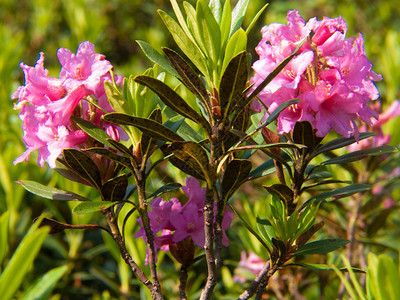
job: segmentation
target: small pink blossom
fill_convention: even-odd
[[[314,35],[301,47],[299,52],[289,63],[258,95],[258,100],[254,101],[251,106],[254,110],[259,111],[266,109],[265,114],[270,114],[281,104],[289,99],[299,98],[302,102],[285,110],[278,116],[278,133],[288,133],[294,126],[297,121],[309,121],[316,130],[316,135],[324,137],[331,129],[346,137],[354,136],[358,137],[357,118],[370,125],[378,115],[368,106],[369,102],[378,98],[379,93],[373,82],[383,78],[371,70],[372,66],[366,56],[361,33],[357,38],[346,38],[347,26],[345,22],[341,17],[334,19],[325,17],[322,21],[318,21],[314,18],[306,23],[297,10],[287,12],[287,25],[281,24],[272,24],[263,28],[261,32],[263,37],[256,50],[260,57],[253,65],[255,73],[250,82],[254,83],[253,90],[290,54],[299,43],[303,39],[313,31]]]
[[[68,49],[60,48],[57,53],[62,66],[59,78],[48,77],[48,72],[44,67],[44,54],[40,52],[40,56],[34,68],[21,63],[20,65],[24,72],[25,78],[25,85],[18,88],[12,95],[12,99],[19,98],[15,108],[20,110],[20,117],[23,123],[24,137],[23,137],[27,150],[15,160],[14,164],[28,160],[29,156],[34,150],[38,150],[38,164],[43,167],[46,160],[50,167],[55,167],[56,160],[64,148],[79,148],[85,143],[88,137],[82,130],[78,130],[71,123],[71,116],[74,115],[93,122],[97,126],[101,126],[117,140],[125,135],[120,127],[100,121],[103,112],[99,110],[95,112],[89,112],[89,106],[87,102],[81,100],[90,95],[98,99],[98,105],[109,112],[113,111],[107,99],[104,89],[104,80],[112,80],[109,72],[113,66],[100,54],[95,53],[93,44],[84,41],[79,47],[76,55],[71,53]],[[117,84],[121,84],[123,77],[116,77]]]
[[[186,185],[182,186],[184,193],[189,196],[189,200],[182,206],[176,197],[167,202],[161,198],[155,198],[150,205],[151,209],[148,214],[150,221],[150,226],[155,237],[155,250],[168,250],[170,244],[176,244],[184,240],[189,237],[198,247],[203,248],[205,240],[204,227],[204,220],[203,209],[205,198],[206,188],[201,188],[199,181],[192,177],[188,177],[186,181]],[[221,223],[223,232],[222,244],[226,247],[230,244],[225,232],[230,228],[233,212],[227,210]],[[134,237],[141,237],[146,241],[145,230],[141,227]],[[137,221],[142,224],[140,217]],[[213,212],[216,213],[216,205]]]

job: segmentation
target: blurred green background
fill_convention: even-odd
[[[8,241],[0,245],[0,272],[6,264],[30,226],[33,219],[45,211],[47,215],[58,220],[77,224],[93,222],[98,223],[99,215],[83,216],[70,215],[70,204],[53,202],[28,194],[15,181],[21,179],[27,179],[93,196],[87,188],[65,180],[46,168],[39,168],[33,155],[29,162],[13,166],[12,162],[25,150],[22,140],[21,123],[10,99],[11,94],[23,81],[23,74],[19,66],[20,61],[33,66],[41,53],[45,52],[45,67],[50,71],[50,75],[57,77],[60,67],[56,54],[58,47],[65,47],[74,52],[82,41],[88,40],[95,44],[97,53],[103,53],[114,66],[116,74],[126,76],[139,74],[152,65],[142,53],[134,40],[144,40],[157,49],[163,46],[177,49],[157,13],[157,8],[173,14],[168,0],[141,1],[130,0],[0,0],[0,200],[0,215],[4,217],[7,211],[8,231],[2,231],[1,241]],[[18,295],[23,295],[42,274],[55,267],[69,265],[68,269],[57,285],[52,299],[89,299],[126,298],[138,299],[145,296],[145,291],[132,284],[130,272],[121,260],[112,242],[98,233],[69,232],[48,237],[33,267],[23,281]],[[347,22],[349,29],[347,36],[355,36],[363,32],[367,54],[376,72],[383,74],[384,80],[376,84],[381,92],[381,100],[385,108],[400,96],[400,6],[396,0],[379,1],[321,0],[287,1],[271,1],[264,15],[255,27],[249,40],[249,50],[257,60],[253,50],[262,36],[259,31],[263,25],[274,22],[286,23],[286,12],[291,9],[298,9],[306,21],[315,15],[319,20],[326,16],[332,18],[342,15]],[[392,134],[392,145],[400,145],[400,120],[395,120],[386,124],[386,132]],[[165,289],[173,291],[175,287],[173,264],[170,260],[164,269]],[[144,263],[144,245],[131,239],[128,243],[128,247],[140,264]],[[252,18],[267,1],[251,0],[244,23],[246,27]],[[192,282],[193,296],[196,295],[196,287],[202,280],[202,276]],[[126,230],[137,231],[134,217]],[[231,269],[224,269],[227,289]],[[232,250],[238,261],[240,249]]]

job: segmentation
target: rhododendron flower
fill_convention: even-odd
[[[235,275],[233,278],[234,282],[246,283],[247,279],[243,274],[244,273],[249,272],[256,275],[260,273],[264,266],[266,262],[261,258],[254,253],[250,251],[249,250],[248,256],[245,251],[241,251],[241,258],[239,263],[238,266],[235,271]]]
[[[203,210],[206,188],[201,188],[199,181],[192,177],[188,177],[185,186],[182,186],[182,190],[190,197],[188,201],[182,207],[178,199],[174,198],[167,202],[161,198],[156,198],[150,203],[151,211],[148,213],[150,221],[150,226],[155,237],[155,250],[161,249],[165,251],[169,249],[168,245],[178,243],[189,237],[190,237],[197,246],[203,249],[205,240],[204,227],[204,219]],[[225,214],[222,222],[223,236],[222,242],[224,246],[228,246],[229,242],[225,232],[230,226],[233,212],[227,211]],[[145,230],[141,227],[134,238],[142,237],[146,242]],[[138,221],[142,225],[140,217]],[[215,212],[216,214],[216,205]]]
[[[21,63],[20,65],[25,75],[25,85],[18,88],[12,95],[13,99],[19,98],[15,108],[20,110],[20,117],[23,123],[24,137],[23,137],[27,150],[13,162],[16,164],[22,161],[27,161],[31,152],[38,149],[38,164],[43,167],[46,160],[51,168],[55,167],[56,160],[64,148],[82,148],[88,137],[82,130],[78,130],[71,122],[72,115],[91,121],[97,126],[101,126],[114,138],[118,140],[122,133],[119,127],[99,121],[104,112],[96,109],[94,113],[90,112],[89,103],[81,100],[88,96],[96,97],[99,106],[109,112],[113,111],[107,99],[104,89],[104,80],[111,81],[110,71],[112,66],[103,55],[95,53],[94,45],[86,41],[80,44],[76,55],[71,53],[68,49],[60,48],[58,52],[58,57],[62,65],[59,78],[48,77],[48,71],[44,67],[44,54],[40,52],[40,56],[34,68]],[[118,85],[122,83],[123,78],[116,75],[115,79]]]
[[[302,99],[300,103],[289,107],[281,113],[278,119],[278,133],[290,132],[297,121],[309,121],[316,130],[317,135],[323,138],[331,129],[346,137],[354,136],[358,139],[358,130],[356,119],[360,119],[368,124],[372,124],[372,120],[377,118],[377,114],[368,106],[369,101],[378,99],[379,93],[373,82],[383,78],[371,70],[372,65],[367,58],[363,44],[364,40],[361,34],[356,38],[346,38],[347,26],[344,20],[340,17],[333,19],[325,17],[321,22],[313,18],[306,23],[297,10],[292,10],[287,13],[287,25],[281,24],[272,24],[263,28],[261,32],[263,37],[256,50],[260,57],[253,65],[255,74],[251,81],[254,85],[253,90],[288,56],[305,37],[311,36],[285,68],[259,93],[258,100],[252,102],[252,108],[257,111],[261,111],[267,106],[266,114],[272,113],[279,105],[288,100],[296,98]]]

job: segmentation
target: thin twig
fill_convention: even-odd
[[[180,274],[179,294],[181,300],[187,300],[186,291],[185,292],[188,277],[187,268],[185,265],[181,265]]]

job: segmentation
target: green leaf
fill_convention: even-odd
[[[266,176],[275,172],[275,165],[273,159],[270,159],[265,162],[250,172],[248,177],[247,180],[251,180],[262,177]]]
[[[117,88],[110,82],[106,81],[105,80],[104,85],[105,92],[109,101],[115,112],[130,114],[134,114],[131,108],[126,100],[121,94]]]
[[[315,136],[314,131],[311,124],[307,121],[302,121],[300,122],[296,122],[295,126],[293,130],[293,142],[298,144],[302,144],[307,146],[307,150],[306,148],[304,152],[309,153],[311,150],[312,152],[322,139]]]
[[[136,40],[140,47],[144,53],[153,63],[157,64],[163,68],[166,71],[177,78],[179,78],[179,74],[177,72],[168,60],[163,56],[149,44],[146,42],[140,40]]]
[[[292,204],[294,200],[294,192],[288,186],[281,184],[273,184],[275,185],[267,186],[263,186],[270,194],[275,193],[285,205],[288,210]]]
[[[234,57],[238,54],[246,50],[247,46],[247,36],[244,31],[243,29],[240,29],[234,33],[230,38],[226,46],[224,58],[221,70],[223,71],[224,73],[227,66],[233,57]]]
[[[295,256],[300,255],[323,254],[324,254],[337,250],[337,249],[342,247],[349,243],[351,241],[344,239],[324,239],[326,240],[321,240],[309,243],[299,249],[295,252],[294,253]]]
[[[170,145],[161,147],[161,149],[163,153],[168,159],[171,164],[185,173],[196,178],[197,179],[201,180],[205,180],[204,173],[203,175],[202,171],[197,168],[193,168],[191,163],[174,155],[173,154],[169,146]]]
[[[194,43],[195,41],[195,40],[192,34],[187,25],[184,17],[178,4],[176,0],[170,0],[170,2],[171,4],[178,21],[183,30],[186,34],[188,38],[190,38]],[[182,3],[185,5],[186,3],[187,2]]]
[[[73,208],[72,212],[78,214],[84,214],[96,212],[106,209],[116,204],[114,203],[116,202],[106,201],[93,201],[91,202],[83,202],[79,204]]]
[[[91,200],[79,195],[72,192],[56,188],[52,188],[41,184],[37,182],[25,180],[16,181],[28,191],[34,194],[42,197],[47,199],[56,200],[64,200],[69,201],[73,200],[84,201],[91,201]]]
[[[280,143],[274,143],[272,144],[253,145],[249,145],[237,147],[231,149],[230,148],[228,152],[242,151],[251,150],[265,149],[272,148],[285,149],[283,148],[292,149],[301,149],[306,147],[306,146],[298,144]]]
[[[85,180],[86,180],[99,190],[102,184],[102,181],[100,171],[97,165],[92,161],[90,157],[81,151],[74,149],[63,149],[63,155],[65,160],[67,164],[70,168],[72,170],[81,176]]]
[[[222,46],[221,49],[225,50],[226,45],[227,45],[230,34],[231,23],[232,13],[231,8],[230,1],[225,1],[225,2],[222,14],[222,18],[220,23],[221,37],[221,42]]]
[[[118,113],[111,113],[104,116],[103,117],[106,121],[117,124],[134,126],[140,130],[145,134],[149,136],[158,140],[169,141],[171,142],[176,141],[182,141],[183,139],[177,134],[171,130],[159,123],[154,120],[136,117]]]
[[[43,299],[48,299],[57,282],[65,275],[68,270],[68,265],[55,268],[47,272],[43,275],[40,278],[24,295],[20,300]]]
[[[353,137],[349,138],[341,137],[328,142],[326,144],[322,145],[313,153],[313,157],[314,157],[324,152],[330,151],[344,147],[352,144],[358,141]],[[359,134],[359,141],[376,135],[376,134],[368,132],[364,132]]]
[[[7,211],[0,215],[0,265],[3,265],[3,261],[8,251],[9,247],[9,239],[8,241],[9,235],[9,227],[10,215],[10,211]]]
[[[208,56],[215,65],[216,65],[220,56],[221,42],[221,35],[220,28],[205,0],[198,0],[196,7],[196,22],[198,26],[199,30],[200,36],[204,45],[203,51],[208,54]]]
[[[210,127],[206,119],[198,114],[195,110],[191,107],[172,89],[164,83],[152,77],[143,75],[135,76],[135,81],[148,87],[160,97],[161,101],[176,112],[189,119],[203,126],[207,131],[211,131]]]
[[[252,20],[250,24],[246,30],[246,35],[249,35],[250,32],[258,20],[269,4],[268,2],[267,4],[265,4]]]
[[[108,139],[107,141],[112,144],[115,149],[123,154],[124,154],[128,157],[133,157],[132,151],[133,147],[131,145],[129,148],[120,142],[116,141],[112,139]]]
[[[194,142],[188,141],[183,142],[173,142],[169,147],[170,151],[179,159],[186,162],[188,165],[199,173],[203,174],[209,186],[213,186],[213,179],[209,171],[209,160],[207,155],[204,149],[198,144]]]
[[[172,50],[167,48],[163,48],[164,52],[173,66],[179,74],[182,81],[189,90],[195,95],[196,95],[206,109],[207,107],[210,112],[210,107],[209,96],[207,91],[202,81],[192,68],[190,66],[179,54]]]
[[[3,271],[0,276],[0,294],[2,299],[5,300],[12,299],[25,278],[27,273],[32,268],[32,264],[38,253],[49,231],[49,228],[43,228],[37,229],[38,225],[34,224],[30,229],[21,242]]]
[[[322,165],[337,164],[342,164],[357,161],[365,158],[369,156],[377,156],[386,154],[390,154],[398,151],[399,150],[395,147],[390,145],[382,145],[384,146],[375,147],[361,150],[352,152],[332,159],[330,159],[320,164]]]
[[[271,251],[270,248],[266,243],[262,237],[254,230],[248,224],[232,205],[228,202],[229,207],[230,207],[235,214],[240,220],[250,233],[259,241],[268,252],[270,255]]]
[[[235,33],[241,26],[243,18],[246,12],[247,7],[249,2],[249,0],[239,0],[232,12],[232,21],[231,34]]]
[[[242,95],[243,92],[246,86],[248,74],[247,63],[247,54],[245,50],[234,57],[229,63],[225,70],[220,82],[219,91],[219,101],[222,113],[224,116],[226,119],[234,109],[239,99],[238,95]]]
[[[248,176],[251,170],[252,165],[249,160],[237,159],[232,159],[227,166],[222,180],[221,189],[221,199],[228,200],[229,198]]]
[[[371,186],[367,184],[352,184],[345,187],[339,188],[334,190],[321,193],[311,198],[304,203],[302,207],[312,201],[327,201],[327,199],[338,199],[350,196],[357,193],[368,191],[371,189]]]
[[[216,21],[219,23],[221,22],[221,16],[222,12],[220,0],[210,0],[209,2],[209,6],[211,10]]]
[[[168,183],[158,189],[153,193],[149,196],[148,195],[147,199],[151,199],[157,197],[158,197],[165,193],[177,190],[182,187],[182,185],[178,183]]]
[[[113,202],[123,200],[125,195],[128,184],[127,174],[122,174],[107,181],[102,187],[101,192],[105,200]]]
[[[176,21],[167,14],[160,9],[158,12],[167,28],[171,34],[178,46],[183,52],[200,71],[202,73],[207,76],[208,71],[205,63],[206,59],[197,46],[188,36],[185,32],[179,25]]]
[[[101,143],[106,146],[113,148],[113,146],[106,140],[112,138],[106,133],[104,129],[98,127],[91,122],[83,119],[72,116],[71,118],[79,127],[81,129],[91,137],[97,141]]]
[[[334,271],[334,270],[330,265],[322,264],[312,264],[301,262],[297,262],[295,263],[288,264],[285,266],[298,266],[303,267],[309,269],[313,271]],[[352,268],[352,270],[358,273],[364,273],[366,272],[361,269],[357,268]],[[346,271],[349,269],[345,268],[341,268],[340,271]]]

